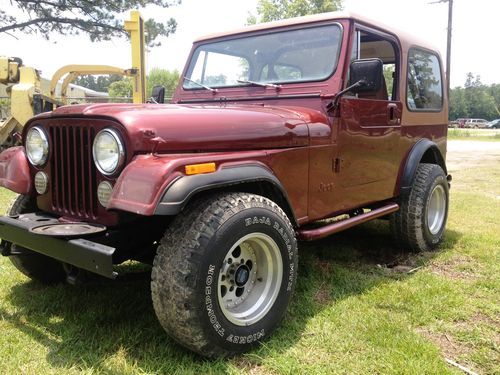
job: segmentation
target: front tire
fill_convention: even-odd
[[[266,198],[254,194],[234,193],[215,196],[203,203],[197,202],[176,218],[165,234],[158,249],[153,268],[151,286],[153,303],[157,317],[164,328],[174,339],[189,349],[208,357],[231,355],[247,351],[269,336],[283,318],[295,287],[298,256],[293,227],[284,212],[274,203]]]
[[[392,232],[398,245],[416,252],[428,251],[437,248],[441,242],[444,234],[448,214],[449,202],[449,186],[444,171],[440,166],[433,164],[421,163],[417,168],[412,187],[409,194],[401,198],[400,205],[400,210],[393,214],[390,221]]]

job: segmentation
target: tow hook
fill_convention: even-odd
[[[3,256],[7,256],[11,255],[11,243],[3,240],[0,240],[0,254]]]
[[[84,270],[74,266],[67,263],[63,263],[63,267],[66,274],[67,275],[66,280],[67,283],[74,286],[78,286],[84,284],[87,280],[87,272]]]

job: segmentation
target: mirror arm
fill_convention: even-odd
[[[326,107],[327,112],[332,112],[336,110],[339,104],[340,98],[346,93],[357,87],[365,86],[367,84],[365,80],[360,80],[355,83],[340,91],[335,95],[333,99]]]

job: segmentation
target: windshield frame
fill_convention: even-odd
[[[318,28],[328,26],[337,26],[339,31],[338,38],[338,45],[335,58],[335,63],[331,72],[328,76],[315,79],[305,79],[292,81],[288,80],[284,81],[277,80],[269,81],[262,81],[262,83],[270,83],[282,86],[284,89],[286,86],[301,85],[306,83],[323,82],[328,81],[337,71],[340,64],[340,60],[344,39],[344,27],[342,23],[337,20],[329,20],[310,24],[302,24],[290,26],[283,28],[264,29],[257,32],[245,33],[240,33],[219,38],[202,40],[194,45],[188,59],[183,76],[190,78],[193,71],[196,65],[194,58],[198,56],[200,48],[207,45],[220,42],[229,41],[264,35],[283,33],[290,31]],[[213,86],[218,91],[239,88],[239,89],[252,87],[256,88],[257,86],[245,84],[237,84],[235,85]],[[190,92],[197,92],[204,89],[201,87],[185,87],[186,80],[181,79],[182,83],[180,87],[183,91]],[[209,48],[204,51],[210,51]]]

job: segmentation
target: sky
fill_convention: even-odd
[[[162,45],[149,51],[147,58],[147,70],[156,67],[182,71],[194,39],[202,35],[239,28],[245,25],[249,13],[255,13],[257,0],[183,0],[181,5],[169,8],[149,7],[140,11],[145,18],[154,18],[159,21],[174,17],[178,24],[176,33],[162,40]],[[500,12],[500,0],[454,0],[451,87],[463,86],[468,72],[479,75],[484,84],[500,83],[500,50],[497,40],[500,35],[498,24],[498,16]],[[93,43],[85,36],[63,37],[55,34],[49,42],[39,36],[16,33],[14,37],[0,33],[0,55],[21,57],[25,65],[34,67],[42,71],[42,76],[49,79],[60,66],[71,64],[91,64],[112,65],[124,68],[131,68],[130,46],[124,38],[108,42]],[[369,17],[429,41],[439,48],[444,60],[446,55],[447,3],[432,3],[440,0],[344,0],[344,10],[355,12]],[[4,11],[20,14],[7,0],[0,0]]]

